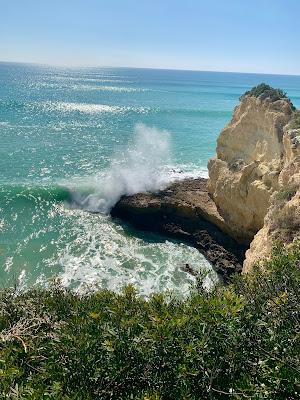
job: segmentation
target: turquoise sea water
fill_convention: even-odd
[[[144,294],[156,290],[174,289],[186,293],[193,278],[180,270],[185,261],[197,268],[209,268],[208,263],[195,249],[157,236],[135,232],[129,228],[113,222],[109,216],[109,210],[122,194],[146,190],[156,190],[166,185],[170,180],[190,176],[205,176],[207,160],[214,154],[216,138],[220,130],[229,120],[240,95],[254,85],[263,81],[286,91],[296,106],[300,107],[300,77],[290,76],[137,69],[118,68],[68,69],[40,66],[0,63],[0,282],[4,287],[17,281],[22,287],[47,282],[52,276],[58,276],[65,285],[77,288],[101,286],[117,290],[126,283],[135,283]]]

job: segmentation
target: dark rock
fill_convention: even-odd
[[[112,217],[121,219],[131,224],[135,227],[144,230],[162,233],[171,237],[179,239],[191,244],[198,249],[222,276],[227,283],[231,274],[241,271],[247,247],[238,243],[226,232],[226,226],[206,188],[207,179],[189,179],[176,182],[166,189],[156,193],[140,193],[135,195],[123,197],[114,207],[111,212]]]

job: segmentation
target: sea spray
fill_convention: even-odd
[[[171,157],[170,144],[170,134],[165,130],[161,130],[154,127],[149,127],[143,124],[136,124],[134,128],[134,138],[132,143],[123,151],[118,151],[113,158],[109,168],[100,176],[86,179],[84,185],[71,190],[73,205],[92,212],[98,212],[107,214],[120,198],[124,195],[131,195],[139,192],[156,191],[165,187],[168,182],[168,178],[163,171],[163,167],[170,162]]]

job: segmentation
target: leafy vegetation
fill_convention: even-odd
[[[272,102],[274,102],[278,100],[285,99],[289,102],[293,110],[295,110],[295,107],[287,96],[287,94],[280,89],[275,89],[268,85],[264,83],[262,83],[245,92],[244,96],[251,96],[256,97],[262,100],[268,99]]]
[[[293,114],[291,120],[289,124],[289,128],[292,129],[300,129],[300,110],[295,110]]]
[[[55,285],[49,290],[33,289],[25,293],[18,293],[14,290],[4,289],[0,291],[0,399],[123,399],[145,400],[204,399],[298,399],[300,379],[299,361],[300,347],[300,300],[299,295],[300,273],[300,243],[295,243],[288,249],[278,245],[270,261],[265,262],[263,270],[257,267],[252,276],[237,276],[229,286],[216,288],[210,293],[195,289],[188,299],[179,301],[170,295],[156,294],[147,300],[139,296],[133,287],[126,287],[122,293],[118,294],[105,290],[81,296]]]
[[[285,187],[284,187],[275,193],[275,204],[279,204],[277,205],[282,208],[282,207],[286,201],[290,201],[293,198],[297,191],[297,185],[290,185]]]
[[[268,215],[267,217],[269,222],[270,230],[270,235],[277,240],[281,240],[287,243],[291,243],[300,230],[300,216],[297,208],[291,201],[297,193],[299,186],[297,185],[290,185],[285,187],[274,193]]]

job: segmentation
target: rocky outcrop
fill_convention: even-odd
[[[261,84],[242,96],[240,104],[235,108],[231,122],[221,132],[217,142],[216,156],[208,162],[209,180],[188,180],[175,183],[167,189],[156,194],[146,193],[122,198],[112,211],[112,215],[127,220],[139,228],[153,230],[186,240],[195,245],[227,280],[232,272],[240,271],[243,262],[243,272],[250,272],[253,265],[270,254],[274,240],[279,239],[289,244],[300,232],[300,113],[281,90],[271,88],[265,84]],[[244,261],[245,250],[248,246],[246,257]]]
[[[295,109],[289,99],[279,91],[281,95],[274,98],[263,95],[257,96],[250,93],[242,97],[240,105],[234,110],[232,120],[221,132],[217,142],[217,156],[208,162],[209,178],[208,189],[212,196],[225,223],[231,228],[233,237],[238,241],[244,243],[251,243],[250,248],[246,253],[246,259],[244,263],[244,272],[249,272],[253,264],[270,254],[272,244],[276,238],[282,239],[286,242],[290,240],[295,236],[297,229],[296,209],[300,210],[297,199],[299,183],[300,135],[299,113]],[[277,91],[267,88],[272,93]]]
[[[122,198],[111,211],[111,215],[129,222],[137,228],[159,232],[190,243],[200,250],[212,264],[217,272],[227,281],[231,273],[241,271],[246,248],[239,244],[226,233],[227,228],[207,190],[207,181],[203,179],[190,179],[174,183],[165,190],[155,193],[142,193]]]
[[[284,100],[273,102],[263,101],[258,98],[250,96],[245,96],[238,107],[234,111],[232,120],[221,132],[217,142],[217,156],[208,162],[209,182],[208,188],[219,210],[227,225],[231,227],[233,236],[239,241],[245,243],[250,243],[257,231],[262,228],[270,203],[270,198],[273,192],[278,189],[278,179],[282,167],[284,147],[283,142],[284,128],[291,118],[293,111],[289,102]]]

